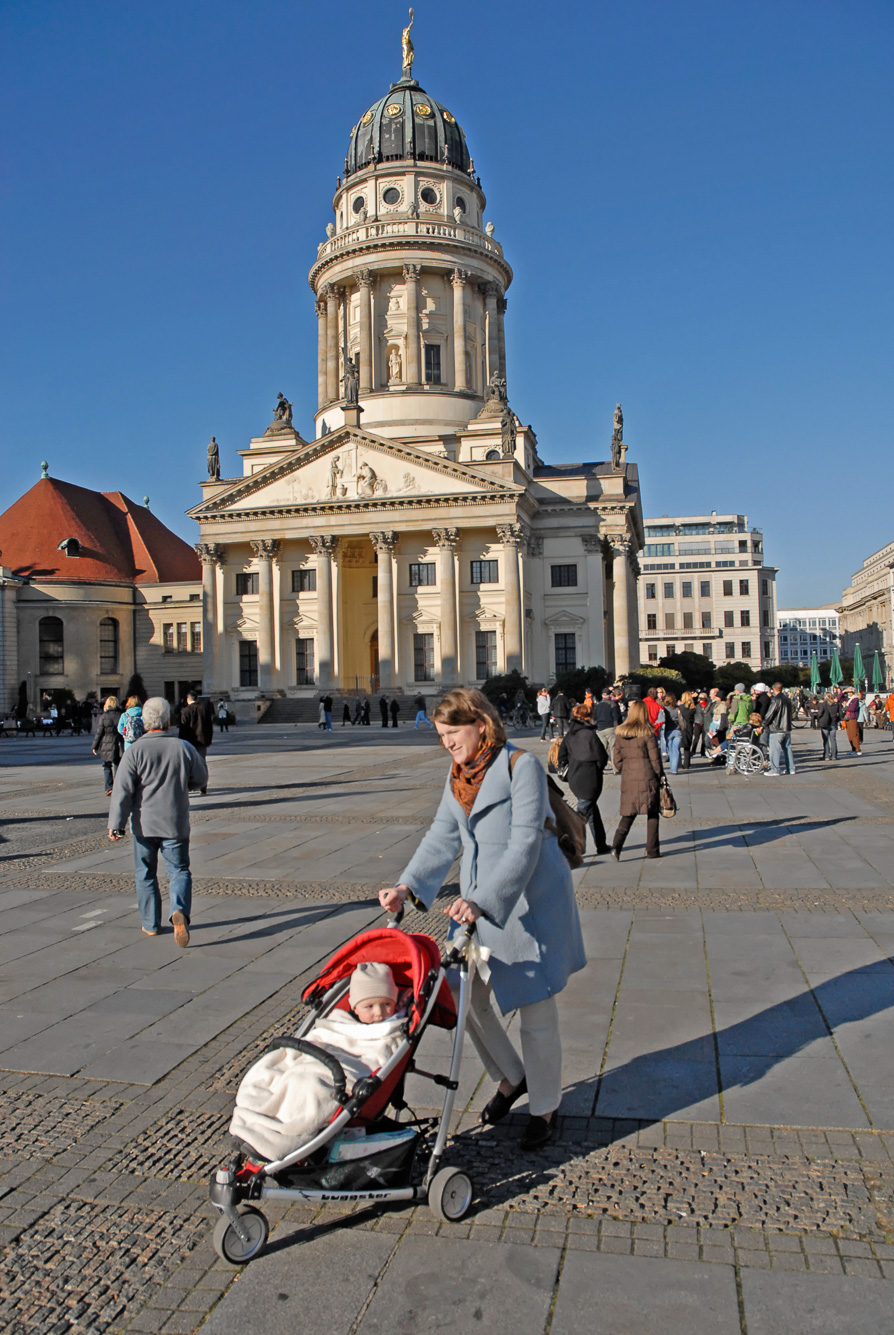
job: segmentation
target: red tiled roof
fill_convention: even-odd
[[[114,582],[119,583],[185,582],[201,580],[201,566],[192,548],[160,522],[145,506],[138,506],[120,492],[101,493],[53,478],[41,479],[0,517],[0,562],[21,577],[70,583]],[[80,543],[80,556],[70,558],[58,545],[71,537]]]

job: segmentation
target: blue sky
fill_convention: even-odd
[[[889,480],[892,437],[892,186],[894,10],[889,0],[636,0],[560,5],[419,1],[414,32],[418,81],[460,118],[488,197],[487,213],[515,271],[507,317],[508,384],[513,409],[536,430],[545,462],[606,458],[614,402],[623,402],[629,457],[640,465],[646,514],[740,511],[765,530],[767,557],[779,567],[780,605],[836,600],[863,558],[894,536]],[[296,425],[308,435],[316,398],[316,321],[306,275],[322,238],[352,125],[398,74],[405,4],[248,0],[6,0],[0,11],[0,111],[3,117],[3,270],[0,425],[4,508],[37,480],[43,457],[55,476],[142,499],[189,541],[208,434],[218,435],[225,474],[237,472],[236,452],[267,425],[278,389],[294,400]]]

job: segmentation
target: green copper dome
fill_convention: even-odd
[[[345,163],[346,177],[375,163],[410,160],[445,163],[467,173],[471,170],[471,160],[462,130],[452,114],[422,90],[416,80],[406,77],[391,86],[389,93],[369,108],[353,131]]]

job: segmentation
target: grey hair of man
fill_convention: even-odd
[[[170,727],[171,715],[170,703],[162,697],[151,697],[144,702],[142,709],[142,721],[146,731],[155,731],[166,730]]]

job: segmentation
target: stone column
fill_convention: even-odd
[[[321,688],[328,688],[332,681],[333,655],[332,556],[339,540],[336,535],[322,535],[309,538],[316,557],[317,587],[316,591],[317,605],[316,664],[316,683]]]
[[[268,691],[273,687],[274,667],[274,647],[275,641],[272,563],[279,554],[282,543],[278,540],[257,540],[250,543],[253,554],[259,563],[258,644],[258,682],[260,691]]]
[[[502,378],[506,380],[506,364],[504,319],[507,306],[507,299],[501,296],[497,300],[497,318],[498,352],[499,371]]]
[[[639,643],[638,584],[641,571],[636,554],[631,550],[629,566],[628,605],[628,626],[629,630],[628,651],[629,672],[636,671],[640,666]]]
[[[629,535],[609,535],[609,541],[612,549],[613,565],[613,623],[615,656],[614,673],[616,678],[629,673],[631,661],[629,643],[629,557],[631,542]]]
[[[515,668],[522,669],[521,609],[520,600],[519,549],[525,542],[524,532],[520,524],[497,525],[497,532],[504,550],[505,623],[505,671],[510,672]]]
[[[315,309],[318,319],[318,408],[322,408],[327,401],[327,359],[328,353],[327,330],[327,305],[325,300],[321,299],[315,302]]]
[[[359,393],[367,393],[373,389],[372,338],[371,292],[372,288],[372,276],[369,270],[362,270],[358,275],[359,305]]]
[[[225,562],[225,549],[219,544],[195,544],[195,550],[202,564],[202,608],[203,684],[205,693],[210,694],[219,690],[225,685],[221,680],[218,646],[218,626],[223,610],[218,608],[217,589],[217,567]]]
[[[587,651],[587,667],[606,666],[606,654],[604,630],[604,595],[603,552],[602,539],[594,534],[582,536],[581,540],[586,557],[587,598],[588,606]]]
[[[440,647],[442,684],[453,684],[459,679],[457,649],[456,580],[454,554],[458,539],[458,530],[454,528],[433,529],[433,536],[440,550]]]
[[[420,266],[416,264],[403,265],[403,274],[406,286],[406,302],[407,306],[406,325],[406,371],[405,380],[408,386],[421,385],[420,363],[419,293],[418,289]]]
[[[466,340],[465,289],[468,273],[458,268],[453,271],[451,280],[453,287],[453,332],[454,354],[454,386],[456,390],[467,390],[466,365]]]
[[[486,344],[487,356],[486,379],[488,383],[499,369],[499,346],[497,312],[497,300],[499,293],[499,286],[493,282],[482,284],[482,290],[485,299],[486,317]]]
[[[397,543],[396,532],[371,532],[370,537],[377,554],[377,591],[379,671],[381,689],[394,688],[394,662],[395,658],[392,555]]]
[[[326,286],[325,293],[327,316],[326,320],[327,340],[326,369],[326,388],[327,402],[334,402],[339,396],[339,379],[338,318],[339,290],[331,286]]]

